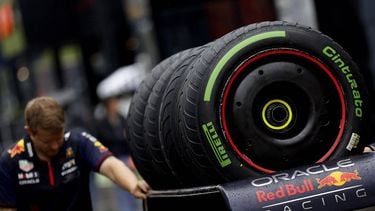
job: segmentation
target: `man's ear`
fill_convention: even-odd
[[[32,129],[27,125],[24,126],[25,131],[30,135],[28,136],[34,136],[34,133]]]

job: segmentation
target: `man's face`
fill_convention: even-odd
[[[64,132],[62,131],[59,133],[52,133],[48,131],[39,129],[34,134],[33,132],[29,133],[34,145],[34,147],[40,158],[45,159],[49,159],[57,155],[64,141]]]

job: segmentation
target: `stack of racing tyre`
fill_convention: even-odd
[[[368,92],[358,68],[347,52],[329,37],[311,28],[297,24],[276,21],[258,23],[239,28],[205,45],[182,51],[167,58],[155,66],[134,94],[128,115],[129,143],[133,159],[138,171],[153,189],[174,189],[218,184],[263,174],[267,174],[297,166],[317,163],[336,158],[361,153],[365,145],[366,127],[368,120]]]

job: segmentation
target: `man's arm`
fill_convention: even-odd
[[[147,183],[143,180],[139,180],[133,172],[120,160],[113,156],[111,156],[104,160],[100,167],[99,172],[110,179],[115,183],[136,197],[141,199],[145,199],[150,188]]]

